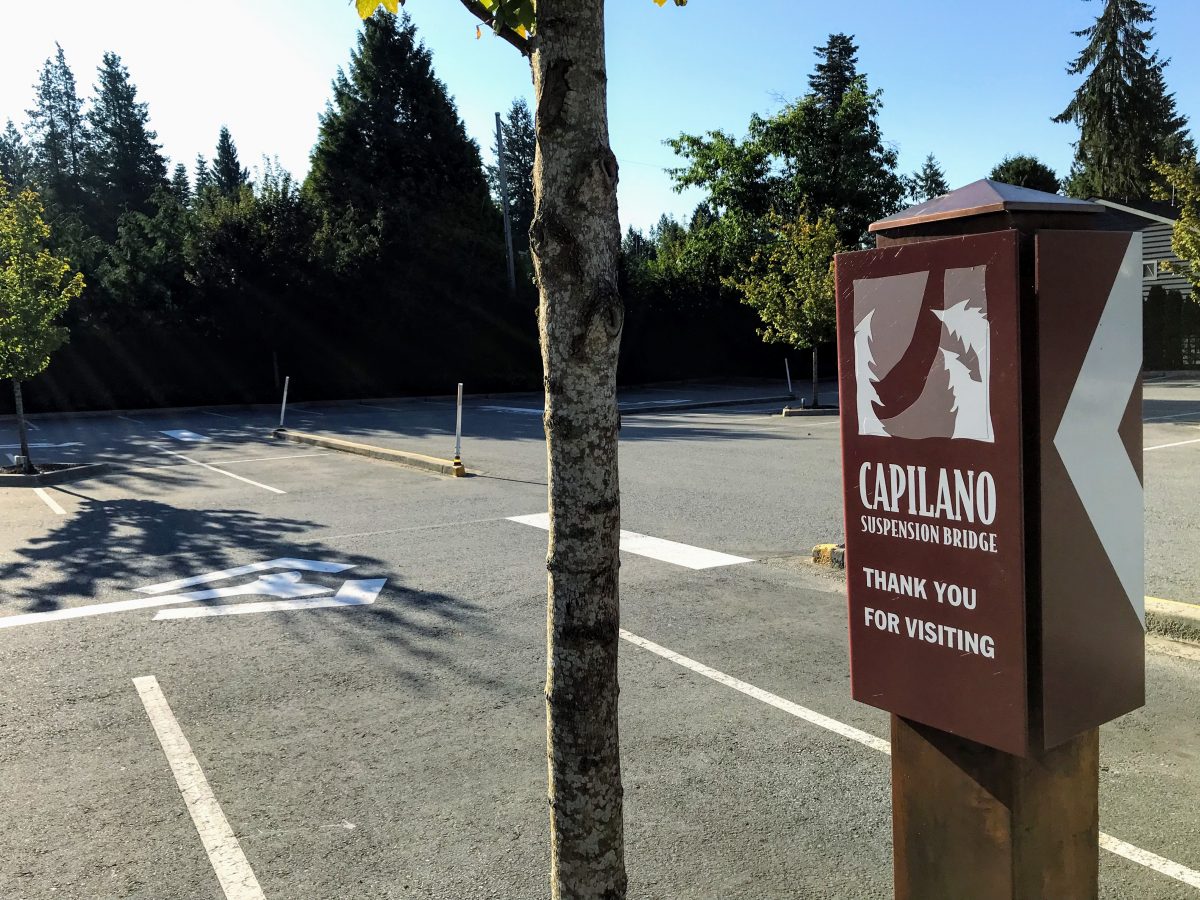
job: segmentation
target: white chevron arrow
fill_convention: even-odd
[[[1133,233],[1053,442],[1135,613],[1145,628],[1144,575],[1143,489],[1117,430],[1140,372],[1142,351],[1141,306],[1141,234]]]

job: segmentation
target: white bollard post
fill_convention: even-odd
[[[788,394],[792,396],[793,392],[792,382],[790,374],[790,366],[787,358],[785,356],[785,369]]]
[[[461,448],[462,414],[463,384],[458,382],[457,389],[457,406],[456,429],[454,460],[454,465],[461,465]]]
[[[287,401],[288,389],[290,381],[290,376],[285,377],[279,427],[282,429],[284,425]]]

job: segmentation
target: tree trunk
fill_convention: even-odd
[[[819,406],[818,379],[818,345],[814,342],[812,348],[812,398],[811,407],[815,409]]]
[[[34,470],[29,452],[27,428],[24,414],[22,390],[20,381],[14,378],[13,382],[15,410],[18,426],[20,452],[24,460],[24,474],[33,474]]]
[[[617,165],[608,141],[603,0],[542,0],[538,3],[536,48],[532,58],[536,103],[535,214],[530,236],[540,294],[539,329],[544,370],[550,525],[548,557],[548,646],[546,691],[552,897],[581,900],[625,898],[626,889],[617,706],[618,586],[620,508],[617,459],[618,415],[615,374],[624,313],[616,284],[620,235],[616,202]]]

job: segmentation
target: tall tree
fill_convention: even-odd
[[[66,341],[67,331],[56,321],[83,289],[83,277],[80,273],[69,277],[70,263],[51,254],[47,247],[50,231],[44,220],[44,210],[36,194],[27,188],[9,200],[7,184],[0,180],[0,378],[12,381],[20,445],[26,474],[34,471],[30,455],[23,405],[21,383],[43,371],[49,364],[50,355]]]
[[[179,202],[185,205],[189,203],[192,194],[191,189],[191,185],[186,166],[182,163],[177,163],[173,170],[171,178],[170,187],[171,192]]]
[[[755,221],[771,209],[788,218],[831,210],[843,247],[855,248],[866,244],[868,224],[895,211],[905,190],[896,170],[897,153],[883,142],[877,118],[882,107],[881,92],[871,90],[865,76],[857,71],[857,48],[849,35],[835,34],[815,50],[818,61],[809,79],[809,93],[768,118],[752,115],[748,137],[741,143],[718,131],[703,137],[685,135],[668,142],[688,164],[672,171],[677,188],[700,187],[707,192],[715,213]],[[748,259],[754,240],[739,255]]]
[[[212,177],[210,165],[205,157],[201,154],[197,154],[193,170],[193,189],[192,194],[195,199],[202,199],[207,192],[212,186]]]
[[[156,191],[151,204],[151,214],[129,211],[120,218],[115,241],[107,249],[107,256],[97,265],[96,280],[105,293],[104,320],[110,325],[179,325],[191,290],[187,268],[187,255],[195,227],[185,199],[178,197],[173,189],[162,187]]]
[[[37,178],[45,202],[59,212],[77,210],[83,205],[85,193],[85,158],[88,147],[87,127],[83,114],[83,102],[78,95],[74,76],[66,61],[61,45],[56,44],[56,54],[45,61],[35,88],[35,106],[28,111],[30,136],[36,160]]]
[[[1086,45],[1067,69],[1070,75],[1086,75],[1069,104],[1054,120],[1060,123],[1073,122],[1080,128],[1072,171],[1067,184],[1068,193],[1076,197],[1099,196],[1122,199],[1147,198],[1157,178],[1150,164],[1153,157],[1172,164],[1194,152],[1185,117],[1178,113],[1173,94],[1167,90],[1163,71],[1169,62],[1148,49],[1153,36],[1153,7],[1142,0],[1104,0],[1104,7],[1094,24],[1073,34],[1086,39]]]
[[[536,146],[536,138],[532,115],[524,98],[516,98],[501,124],[509,206],[515,245],[519,251],[528,251],[529,229],[533,216],[533,169]],[[487,166],[489,182],[496,200],[500,201],[499,163]],[[498,156],[497,149],[493,141],[493,154]]]
[[[151,213],[151,198],[156,190],[166,185],[166,163],[156,142],[157,134],[150,128],[147,104],[137,101],[137,90],[119,56],[107,51],[99,68],[94,100],[88,115],[91,137],[87,157],[87,175],[93,195],[91,217],[96,233],[109,242],[115,240],[119,216],[129,211]]]
[[[550,526],[548,558],[548,649],[546,690],[551,846],[551,897],[575,900],[620,900],[626,895],[617,705],[618,586],[620,513],[617,456],[616,366],[624,313],[617,287],[620,230],[616,207],[617,161],[609,146],[603,0],[541,0],[537,4],[496,0],[464,0],[464,5],[531,58],[535,95],[537,147],[534,188],[535,208],[530,240],[540,296],[538,321],[544,372]],[[378,0],[357,0],[360,13],[375,10]]]
[[[475,292],[503,282],[505,269],[502,226],[489,194],[478,147],[469,137],[444,84],[436,78],[429,53],[408,16],[380,13],[365,20],[347,70],[339,72],[333,84],[333,97],[322,117],[305,187],[321,220],[317,248],[342,272],[361,278],[375,274],[379,294],[392,300],[388,315],[401,314],[414,303],[430,301],[431,293],[453,282]]]
[[[1007,156],[991,170],[988,177],[992,180],[1055,194],[1061,189],[1061,184],[1055,172],[1032,155],[1020,154]]]
[[[913,203],[921,203],[949,192],[950,188],[946,180],[944,171],[938,163],[935,157],[932,153],[927,156],[921,168],[905,179],[905,186],[908,200]]]
[[[222,125],[211,170],[211,185],[224,196],[232,196],[239,192],[243,186],[249,184],[249,171],[241,167],[236,146],[227,127]]]
[[[32,149],[10,118],[0,136],[0,179],[8,184],[10,193],[18,193],[30,185],[34,176],[35,157]]]

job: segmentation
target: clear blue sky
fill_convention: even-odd
[[[1007,153],[1031,152],[1062,174],[1068,169],[1075,129],[1048,121],[1064,107],[1078,81],[1063,71],[1082,43],[1069,32],[1090,24],[1102,4],[1080,0],[951,0],[824,2],[805,0],[692,0],[685,9],[655,6],[650,0],[609,0],[607,30],[612,144],[622,165],[620,198],[623,223],[646,228],[664,211],[687,217],[697,196],[675,194],[663,169],[674,162],[664,138],[718,128],[742,135],[751,112],[767,113],[804,92],[813,63],[812,47],[837,30],[856,36],[861,69],[884,93],[883,134],[899,151],[902,171],[915,170],[930,151],[937,156],[954,188],[981,177]],[[210,156],[221,124],[229,125],[245,164],[254,165],[267,153],[302,177],[335,69],[346,62],[359,22],[348,0],[208,0],[204,3],[148,3],[143,0],[59,0],[55,4],[10,3],[5,11],[5,52],[0,59],[0,122],[10,116],[22,126],[40,64],[60,41],[84,93],[90,92],[102,51],[113,49],[125,59],[168,156],[189,166],[198,151]],[[527,64],[507,45],[486,35],[477,42],[473,21],[457,0],[408,0],[408,8],[469,130],[489,157],[494,111],[505,111],[515,96],[533,96]],[[1200,28],[1200,5],[1188,0],[1158,2],[1155,49],[1173,60],[1166,74],[1181,110],[1200,129],[1200,57],[1188,50]]]

